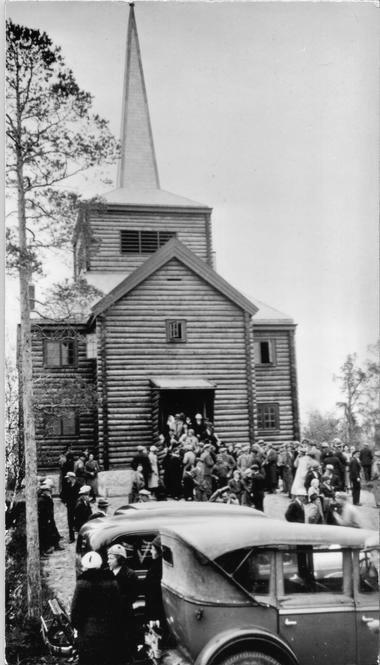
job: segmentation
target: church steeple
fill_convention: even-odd
[[[118,168],[117,189],[145,189],[154,190],[160,187],[151,125],[139,43],[133,3],[131,3],[129,16],[122,107],[121,134],[121,156]]]

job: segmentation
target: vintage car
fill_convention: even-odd
[[[121,507],[118,515],[93,519],[84,524],[78,535],[76,547],[76,569],[77,575],[81,573],[81,558],[88,551],[96,551],[100,553],[106,563],[106,549],[114,544],[119,543],[124,545],[127,551],[128,559],[128,565],[135,570],[141,580],[145,577],[146,571],[151,558],[151,542],[158,534],[160,527],[174,523],[205,518],[209,520],[219,517],[243,517],[251,519],[268,519],[262,512],[248,507],[225,504],[202,502],[171,502],[155,502],[132,504],[124,511]]]
[[[229,519],[214,521],[212,530],[205,522],[160,529],[163,551],[163,598],[168,625],[186,659],[197,665],[376,665],[378,653],[378,636],[373,630],[379,617],[378,573],[378,533],[367,530],[321,525],[295,524],[273,519],[250,521]]]

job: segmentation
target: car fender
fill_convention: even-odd
[[[248,644],[255,641],[255,647],[259,648],[260,644],[268,646],[272,649],[277,651],[279,655],[285,656],[289,665],[298,665],[298,661],[293,651],[283,639],[277,635],[258,627],[252,626],[238,629],[230,629],[222,632],[216,635],[205,645],[195,661],[195,665],[210,665],[220,658],[224,652],[229,653],[240,644]]]

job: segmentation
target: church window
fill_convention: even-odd
[[[257,405],[258,430],[275,430],[279,429],[279,407],[277,403],[262,403]]]
[[[275,345],[274,340],[262,340],[260,341],[254,342],[255,364],[263,365],[268,364],[274,365],[275,361]]]
[[[148,254],[153,253],[176,235],[174,232],[162,231],[123,230],[121,230],[121,253],[134,254]]]
[[[177,343],[186,342],[186,320],[166,320],[166,327],[167,341],[170,342]]]
[[[74,340],[69,340],[55,341],[46,340],[45,343],[44,353],[45,367],[68,367],[76,365],[76,345]]]
[[[67,437],[76,436],[79,432],[79,420],[75,409],[66,411],[62,414],[52,414],[48,416],[45,426],[47,436]]]

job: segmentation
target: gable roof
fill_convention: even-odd
[[[239,307],[246,312],[253,316],[258,310],[256,306],[225,280],[176,238],[172,238],[162,247],[158,250],[138,268],[98,302],[93,306],[91,319],[98,316],[111,306],[118,300],[134,289],[146,279],[172,259],[177,259],[185,265]]]
[[[107,204],[134,206],[175,207],[211,210],[209,206],[161,189],[153,188],[131,188],[123,187],[101,195]]]

